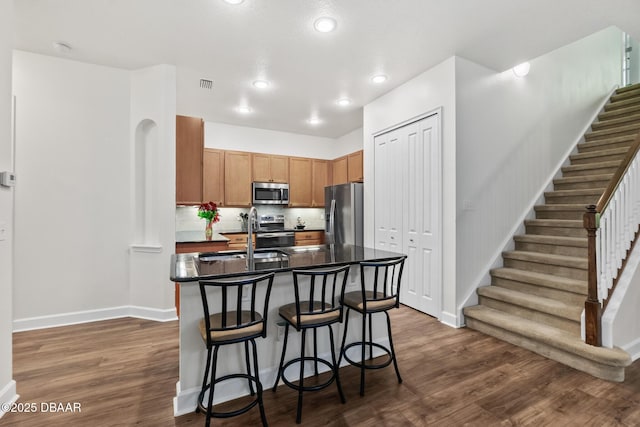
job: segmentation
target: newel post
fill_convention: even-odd
[[[583,216],[583,225],[587,231],[588,243],[588,295],[585,304],[585,343],[600,347],[602,342],[601,337],[601,320],[602,308],[598,298],[597,280],[596,249],[597,213],[595,205],[589,205]]]

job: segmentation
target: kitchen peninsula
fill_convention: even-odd
[[[270,387],[275,379],[282,342],[278,337],[283,328],[279,326],[278,307],[293,301],[293,284],[291,269],[325,268],[351,265],[346,292],[357,290],[360,285],[360,272],[357,264],[362,261],[379,261],[397,258],[401,254],[353,245],[316,245],[256,250],[253,262],[248,262],[245,252],[185,253],[172,255],[170,278],[180,285],[180,342],[179,379],[174,400],[174,414],[178,416],[195,410],[197,396],[200,390],[206,355],[206,349],[199,332],[198,325],[203,313],[198,281],[204,279],[215,279],[237,277],[270,272],[277,272],[270,296],[267,330],[267,338],[258,342],[258,350],[261,380],[265,388]],[[230,346],[221,350],[217,371],[220,376],[240,368],[243,355],[242,346]],[[215,403],[231,400],[249,393],[246,381],[228,381],[216,396]],[[381,322],[379,327],[374,327],[374,341],[384,344],[388,343],[384,318],[380,317],[373,322]],[[360,338],[361,334],[358,320],[350,323],[347,342]],[[295,348],[299,339],[298,334],[292,333],[289,339],[291,348]],[[318,354],[328,353],[330,348],[319,345]],[[342,323],[333,331],[342,337]],[[327,341],[319,337],[319,344]]]

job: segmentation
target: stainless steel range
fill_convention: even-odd
[[[284,226],[284,215],[260,215],[258,222],[258,229],[256,232],[256,248],[262,248],[283,247],[294,246],[295,242],[295,235],[293,230],[286,230]]]

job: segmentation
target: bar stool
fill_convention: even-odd
[[[206,412],[206,426],[210,425],[211,417],[226,418],[236,416],[246,412],[258,404],[263,426],[267,426],[262,397],[262,385],[260,381],[255,338],[266,337],[267,327],[266,327],[269,299],[275,273],[271,273],[247,278],[243,277],[237,280],[204,280],[199,283],[204,313],[204,317],[199,323],[199,329],[207,348],[207,358],[202,387],[198,399],[196,412]],[[236,378],[243,378],[248,380],[250,395],[257,397],[242,408],[227,412],[214,412],[213,399],[215,386],[221,382]],[[216,369],[219,347],[238,343],[244,343],[246,369],[247,373],[233,373],[216,378]],[[256,310],[258,292],[264,294],[262,314]],[[251,366],[249,352],[249,342],[252,346],[253,372]],[[207,295],[207,289],[219,291],[212,295]],[[204,398],[207,390],[209,390],[208,399],[205,405]],[[211,314],[213,305],[219,309]]]
[[[336,360],[333,332],[331,325],[342,321],[343,313],[343,307],[340,303],[343,297],[348,275],[349,265],[337,268],[325,270],[293,270],[293,277],[295,302],[279,307],[279,316],[286,321],[283,347],[277,375],[273,388],[275,393],[280,377],[286,385],[298,391],[296,423],[301,422],[303,392],[315,391],[325,388],[335,381],[341,402],[346,403],[341,386],[339,376],[339,366]],[[321,384],[304,386],[304,369],[306,361],[313,362],[315,375],[319,376],[318,363],[327,366],[332,372],[331,377]],[[284,363],[290,326],[302,332],[301,341],[300,356]],[[318,357],[317,336],[317,329],[326,326],[329,331],[329,341],[331,352],[331,361]],[[287,368],[295,363],[299,363],[298,385],[287,379],[285,372]],[[313,356],[305,356],[306,333],[308,329],[313,329]]]
[[[399,307],[399,295],[405,256],[391,260],[376,262],[360,262],[361,290],[347,293],[344,295],[343,303],[347,309],[339,362],[344,357],[350,364],[360,368],[360,395],[364,397],[365,369],[381,369],[393,362],[399,384],[402,380],[398,367],[392,339],[391,325],[388,310]],[[383,312],[386,316],[389,341],[389,348],[372,341],[372,314]],[[348,328],[349,312],[354,310],[362,315],[362,341],[358,341],[345,345]],[[385,361],[378,363],[372,363],[374,347],[382,350],[389,356]],[[347,355],[347,350],[354,347],[360,347],[360,361],[355,361]],[[367,274],[371,277],[371,290],[366,290]],[[369,348],[369,356],[367,360],[365,349]],[[369,333],[366,340],[367,320]]]

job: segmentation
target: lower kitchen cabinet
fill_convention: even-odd
[[[295,246],[302,246],[317,245],[324,244],[324,237],[325,231],[295,231]]]
[[[247,249],[247,243],[248,233],[224,233],[223,236],[229,239],[228,246],[228,250],[241,250],[243,251]],[[255,233],[252,237],[252,243],[254,249],[255,247]]]

